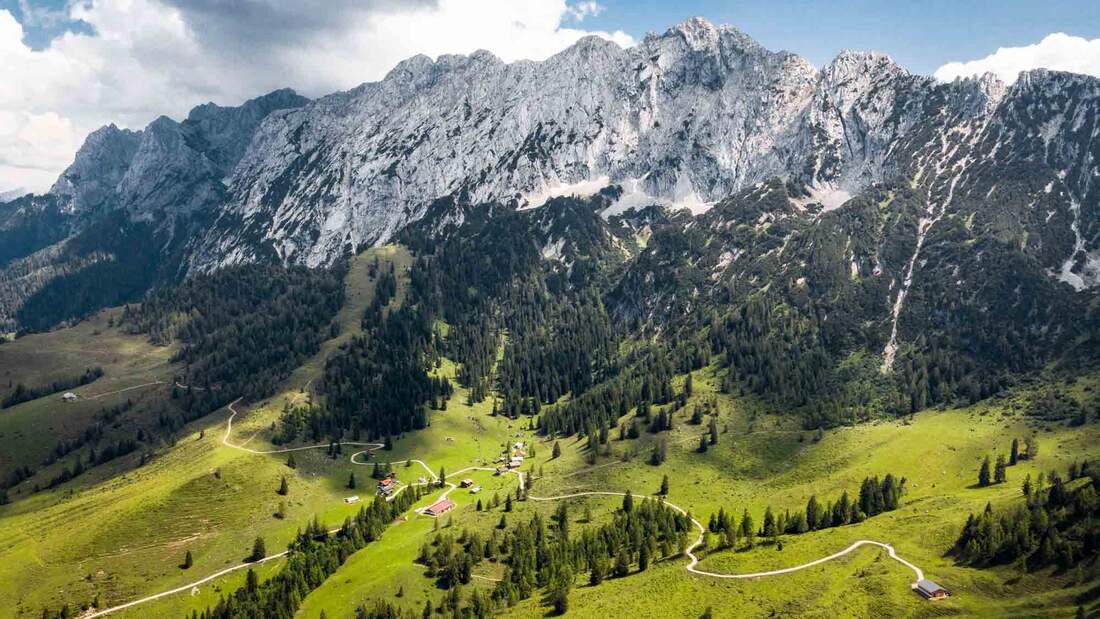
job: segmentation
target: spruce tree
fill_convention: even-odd
[[[555,440],[552,450],[552,459],[558,459],[561,455],[561,448],[559,442]]]
[[[999,484],[1005,482],[1007,478],[1006,473],[1006,463],[1003,455],[998,455],[996,461],[994,472],[994,482]]]
[[[632,492],[628,489],[625,494],[622,505],[622,509],[624,513],[629,513],[633,511],[634,504],[633,499]]]
[[[265,543],[262,537],[257,537],[254,543],[249,559],[250,562],[256,562],[266,558],[266,552]]]
[[[711,417],[709,425],[709,445],[718,445],[718,432],[716,420],[714,417]]]
[[[1015,466],[1018,462],[1019,458],[1019,442],[1018,438],[1013,438],[1011,445],[1010,455],[1009,460],[1009,465]]]
[[[279,495],[285,496],[288,494],[289,490],[287,479],[284,475],[281,479],[280,485],[277,491]]]
[[[192,553],[189,549],[185,555],[182,565],[182,569],[190,569],[193,565],[193,558]]]
[[[616,577],[624,577],[629,575],[630,565],[630,559],[625,548],[621,548],[617,554],[614,572]]]
[[[662,480],[658,495],[667,496],[669,492],[669,483],[668,474],[664,474]]]
[[[356,477],[354,472],[351,472],[347,484],[347,488],[354,490],[357,486],[357,482]]]
[[[978,478],[979,486],[984,487],[989,486],[991,481],[990,460],[988,456],[983,461],[980,468]]]

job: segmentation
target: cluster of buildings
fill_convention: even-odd
[[[519,468],[523,463],[524,459],[527,455],[524,442],[515,442],[510,450],[506,450],[504,454],[498,457],[496,461],[499,465],[496,469],[496,474],[499,475]]]
[[[383,496],[389,496],[397,489],[398,483],[392,474],[380,480],[377,485],[377,493]]]

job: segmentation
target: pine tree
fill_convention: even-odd
[[[286,464],[289,468],[294,469],[296,468],[296,462],[292,453],[288,457]]]
[[[742,516],[740,527],[740,531],[741,537],[745,538],[747,543],[751,549],[754,545],[754,540],[755,532],[752,519],[747,510],[745,509]]]
[[[181,565],[182,569],[190,569],[193,565],[193,558],[192,553],[189,549],[185,555],[182,566]]]
[[[709,445],[718,445],[718,432],[716,420],[714,417],[711,417],[709,425]]]
[[[1006,482],[1006,464],[1004,456],[999,454],[997,457],[994,470],[994,482],[998,484]]]
[[[633,499],[632,492],[628,489],[625,494],[622,505],[622,509],[624,513],[629,513],[633,511],[634,504]]]
[[[629,575],[630,567],[630,559],[625,548],[621,548],[617,554],[614,572],[616,577],[624,577]]]
[[[257,537],[254,543],[251,554],[248,561],[253,562],[260,561],[266,557],[266,550],[264,541],[262,537]]]
[[[593,560],[589,579],[589,583],[594,586],[601,584],[606,576],[607,567],[605,559],[601,556],[597,556]]]
[[[663,476],[659,492],[658,494],[661,496],[667,496],[669,492],[669,483],[668,474],[663,475]]]
[[[1009,465],[1014,466],[1018,463],[1019,457],[1019,441],[1017,438],[1013,438],[1011,445],[1010,456],[1009,461]]]
[[[707,438],[707,434],[700,435],[700,442],[696,452],[700,453],[706,453],[709,447]]]
[[[277,491],[279,495],[285,496],[288,494],[289,490],[287,479],[284,475],[281,479],[280,485]]]
[[[354,472],[351,472],[347,484],[347,488],[354,490],[357,486],[357,482],[356,477]]]
[[[762,527],[763,537],[773,540],[777,535],[776,521],[774,515],[770,506],[767,506],[765,513]]]
[[[555,440],[552,450],[552,459],[558,459],[561,455],[561,448],[559,442]]]
[[[446,475],[444,467],[441,466],[438,477],[438,487],[444,487],[445,483]]]
[[[989,486],[991,481],[990,460],[987,455],[983,461],[979,471],[978,480],[979,486],[984,487]]]

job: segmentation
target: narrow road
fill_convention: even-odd
[[[752,579],[782,575],[795,572],[832,561],[844,556],[863,546],[876,546],[886,550],[889,557],[913,571],[918,581],[924,578],[923,571],[915,565],[899,556],[891,545],[873,540],[858,540],[839,552],[802,564],[786,568],[759,572],[736,574],[710,572],[696,568],[701,559],[693,552],[702,544],[706,529],[697,519],[691,517],[691,522],[699,531],[698,538],[684,551],[690,560],[685,569],[690,573],[707,577],[723,579]],[[175,594],[185,592],[230,573],[286,556],[285,551],[252,563],[243,563],[220,571],[179,587],[80,617],[80,619],[92,619]],[[237,413],[233,406],[239,402],[239,398],[227,406],[231,414],[227,421],[227,429],[222,441],[224,446],[256,454],[273,454],[310,449],[329,448],[328,444],[307,446],[285,449],[260,451],[233,444],[229,440],[232,429],[232,422]],[[627,493],[608,491],[585,491],[548,497],[527,495],[527,499],[537,502],[548,502],[590,496],[609,496],[624,497]],[[378,464],[404,464],[411,462],[418,464],[427,472],[430,481],[405,485],[386,499],[391,501],[406,487],[440,482],[439,477],[425,461],[414,459],[389,462],[378,462]],[[385,445],[374,443],[341,442],[345,445],[367,446],[369,448],[351,454],[350,460],[352,464],[364,466],[376,464],[374,462],[359,462],[356,457],[364,453],[373,453]],[[687,510],[660,497],[643,495],[631,495],[639,499],[654,499],[686,516],[691,516]],[[449,473],[451,477],[470,471],[496,471],[490,467],[471,466]],[[443,480],[447,488],[436,501],[441,500],[458,488],[455,484]],[[521,471],[508,471],[518,477],[519,490],[527,490],[524,475]],[[493,578],[474,574],[474,578],[496,582]]]
[[[834,554],[796,566],[768,571],[739,574],[717,573],[696,568],[701,559],[693,553],[702,543],[707,529],[697,520],[692,517],[691,521],[699,531],[699,536],[687,549],[685,553],[691,560],[686,567],[687,572],[709,577],[725,579],[750,579],[780,575],[799,571],[840,558],[865,545],[877,546],[887,550],[888,556],[915,572],[916,582],[924,578],[923,570],[897,555],[895,549],[889,544],[872,540],[858,540],[848,547]],[[626,496],[625,493],[605,491],[588,491],[549,497],[540,497],[528,495],[528,500],[539,501],[552,501],[589,496]],[[686,516],[690,514],[686,510],[659,497],[640,495],[632,495],[638,498],[648,498],[656,500]],[[520,473],[520,488],[524,488],[523,477]]]
[[[237,412],[233,407],[243,398],[238,398],[226,406],[231,413],[228,419],[226,431],[222,441],[225,446],[255,454],[273,454],[293,452],[314,449],[326,449],[330,447],[330,444],[321,444],[282,449],[264,450],[257,450],[246,447],[242,445],[237,445],[230,442],[230,438],[232,431],[232,424]],[[363,450],[366,451],[373,451],[385,446],[379,443],[371,443],[344,441],[341,441],[336,444],[342,445],[371,447],[374,450]]]
[[[193,588],[235,571],[256,566],[263,563],[280,558],[286,555],[289,551],[284,551],[254,562],[240,564],[220,571],[188,584],[166,591],[135,600],[130,602],[85,615],[80,615],[78,619],[91,619],[103,616],[178,593],[189,591]]]
[[[100,398],[146,387],[164,384],[166,382],[159,380],[154,380],[154,381],[137,385],[113,391],[90,395],[83,397],[87,400],[95,400]]]

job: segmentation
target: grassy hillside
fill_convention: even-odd
[[[612,431],[611,454],[589,463],[585,439],[561,439],[562,456],[552,458],[553,440],[535,438],[527,421],[492,416],[493,398],[468,406],[466,389],[458,388],[443,411],[431,411],[429,428],[394,439],[393,449],[351,459],[357,448],[346,446],[335,460],[322,448],[294,452],[296,468],[287,467],[287,453],[255,454],[225,445],[226,409],[192,423],[178,443],[161,447],[150,463],[138,468],[135,455],[96,469],[52,491],[44,491],[0,507],[0,617],[37,617],[43,607],[101,598],[101,606],[110,606],[183,585],[242,562],[257,535],[265,538],[269,554],[278,552],[314,514],[333,528],[360,508],[342,501],[348,495],[371,496],[373,461],[392,462],[400,482],[413,483],[426,473],[416,459],[456,480],[469,476],[485,488],[478,496],[461,489],[450,492],[458,507],[440,521],[412,513],[389,528],[381,540],[352,555],[340,570],[306,598],[296,617],[353,618],[355,606],[382,598],[419,614],[426,598],[438,606],[445,594],[414,560],[437,526],[449,534],[467,529],[488,535],[499,523],[503,508],[478,513],[474,504],[515,491],[517,477],[481,471],[457,472],[470,466],[491,466],[503,446],[522,439],[535,447],[523,470],[534,479],[532,495],[549,496],[588,491],[657,492],[663,475],[670,476],[670,500],[703,521],[720,508],[738,514],[748,508],[759,526],[764,508],[802,510],[811,494],[826,502],[857,491],[863,477],[891,473],[909,480],[900,508],[857,524],[783,538],[783,547],[704,553],[701,570],[740,573],[787,567],[827,556],[862,538],[885,542],[954,594],[947,602],[928,603],[911,592],[912,573],[877,548],[864,547],[847,556],[797,573],[752,580],[723,580],[687,573],[685,557],[661,561],[644,572],[591,587],[580,573],[570,599],[570,616],[695,617],[711,606],[715,617],[1069,616],[1093,585],[1094,566],[1058,575],[1047,570],[1022,576],[1013,568],[978,569],[959,567],[946,555],[968,513],[1017,501],[1024,476],[1067,466],[1073,459],[1100,457],[1100,427],[1038,422],[1024,414],[1035,395],[1053,379],[1016,387],[1008,395],[968,407],[926,411],[904,419],[875,422],[816,433],[803,430],[798,419],[771,413],[751,396],[720,394],[718,369],[709,366],[693,374],[694,394],[675,416],[673,431],[623,441]],[[48,378],[50,372],[102,363],[107,375],[77,392],[100,393],[173,375],[169,348],[156,348],[109,328],[106,314],[72,328],[0,346],[0,361],[15,374]],[[326,358],[360,330],[360,317],[374,295],[369,265],[394,263],[399,285],[391,307],[404,301],[409,253],[397,247],[369,250],[353,262],[347,276],[347,303],[338,316],[339,332],[288,379],[278,394],[237,414],[229,443],[259,451],[272,450],[272,427],[286,404],[308,399]],[[51,437],[66,431],[61,420],[78,415],[86,402],[62,405],[49,396],[0,413],[5,448],[39,458],[15,433],[51,424]],[[181,617],[209,606],[244,582],[243,569],[183,593],[119,612],[116,617]],[[979,489],[975,484],[982,457],[1007,452],[1013,437],[1038,436],[1039,457],[1008,469],[1008,484]],[[574,531],[606,523],[621,501],[614,496],[571,499]],[[695,451],[705,427],[687,423],[693,405],[712,399],[717,403],[719,442],[703,455]],[[555,502],[516,502],[509,526],[556,510]],[[472,587],[492,590],[504,567],[489,560],[477,566]],[[1100,377],[1087,376],[1063,388],[1093,406]],[[545,616],[538,594],[502,614],[517,617]],[[21,362],[38,349],[70,352],[62,364]],[[668,460],[658,467],[645,462],[656,441],[668,441]],[[167,385],[136,391],[153,403],[169,401]],[[282,562],[272,560],[257,569],[262,579],[277,572]],[[435,374],[454,378],[457,366],[446,358]],[[99,337],[84,357],[75,343]],[[291,489],[285,498],[275,492],[284,475]],[[195,558],[190,570],[178,567],[188,550]],[[439,490],[417,504],[424,507],[438,498]],[[345,488],[354,471],[359,488]],[[285,501],[286,519],[273,517]]]
[[[263,535],[272,554],[283,547],[314,513],[335,525],[360,508],[343,504],[347,475],[354,469],[366,483],[370,472],[349,462],[347,457],[327,459],[323,449],[296,453],[297,469],[287,468],[284,457],[256,455],[222,446],[227,413],[224,409],[189,425],[176,445],[164,445],[149,464],[137,468],[137,453],[95,469],[60,487],[0,506],[0,616],[38,616],[44,604],[57,608],[63,601],[88,603],[98,594],[105,606],[175,587],[241,562],[256,536]],[[149,377],[170,381],[174,368],[167,364],[172,348],[152,347],[141,336],[127,336],[108,326],[106,315],[69,329],[29,337],[4,345],[0,357],[8,368],[26,364],[45,380],[51,360],[29,365],[35,350],[50,350],[49,355],[68,354],[58,371],[94,362],[103,364],[106,376],[76,391],[83,395],[147,382]],[[358,319],[373,293],[373,282],[366,277],[367,263],[375,258],[406,266],[409,254],[392,248],[367,252],[354,262],[348,274],[348,303],[341,315],[342,332],[289,380],[282,392],[259,405],[235,426],[233,440],[254,448],[264,440],[248,438],[272,422],[288,398],[298,398],[327,353],[358,328]],[[53,396],[0,412],[0,427],[14,449],[47,451],[68,427],[59,421],[88,407],[90,416],[99,408],[83,402],[64,405]],[[240,581],[244,574],[236,573],[188,598],[195,602],[216,600],[215,589]],[[158,404],[170,403],[169,386],[153,386]],[[178,567],[188,549],[194,554],[194,567],[185,571]],[[291,489],[285,499],[274,492],[285,474]],[[38,446],[24,446],[29,428],[34,428]],[[151,615],[142,609],[133,611],[135,617],[172,615],[168,610]],[[272,516],[285,500],[287,516],[283,521]],[[73,418],[73,428],[78,434],[86,424]],[[43,423],[56,428],[42,439]]]
[[[837,552],[860,538],[885,542],[954,594],[946,602],[928,603],[910,590],[913,574],[878,548],[864,547],[843,558],[796,573],[752,580],[723,580],[687,573],[685,559],[666,560],[641,573],[593,587],[579,574],[570,607],[575,616],[599,616],[612,612],[642,617],[699,616],[710,605],[717,617],[786,616],[918,617],[948,615],[977,616],[1069,616],[1090,586],[1091,567],[1080,574],[1053,575],[1049,570],[1022,577],[1011,567],[986,570],[958,567],[946,556],[969,512],[980,511],[988,501],[998,506],[1019,500],[1022,478],[1053,468],[1064,469],[1073,459],[1100,455],[1100,428],[1034,427],[1016,408],[1031,392],[1023,389],[1018,396],[967,408],[925,412],[903,422],[882,422],[825,432],[817,441],[811,433],[784,429],[784,420],[753,413],[754,403],[720,396],[722,426],[730,425],[717,446],[704,454],[695,453],[698,431],[681,417],[666,464],[656,467],[645,463],[646,446],[654,437],[612,443],[617,456],[589,465],[583,461],[584,442],[565,442],[562,458],[551,459],[551,441],[538,442],[536,460],[528,467],[536,478],[532,494],[544,496],[599,490],[655,494],[665,473],[672,479],[669,501],[686,508],[703,521],[721,506],[738,514],[747,507],[759,524],[764,508],[801,510],[812,493],[823,501],[837,498],[844,489],[854,496],[863,477],[891,472],[909,479],[901,508],[858,524],[783,538],[783,549],[762,545],[751,551],[718,551],[706,556],[698,567],[717,573],[746,573],[790,567]],[[430,519],[422,517],[393,530],[383,542],[356,555],[338,573],[307,598],[297,617],[352,617],[354,606],[381,597],[419,613],[427,596],[437,605],[443,594],[414,562],[419,546],[433,537]],[[984,455],[1007,452],[1011,439],[1038,431],[1041,448],[1038,459],[1011,467],[1007,484],[977,489],[976,470]],[[454,533],[467,528],[488,535],[499,520],[501,509],[478,514],[467,500],[453,513]],[[590,526],[581,516],[587,502],[597,524],[621,503],[617,497],[572,498],[575,529]],[[548,517],[555,504],[522,502],[508,518],[514,524],[538,512]],[[548,612],[536,595],[503,615],[535,618]],[[707,370],[696,373],[697,398],[709,397],[713,389]],[[484,562],[474,573],[498,577],[502,566]],[[431,463],[438,445],[425,445],[422,458]],[[632,448],[642,455],[624,463],[619,454]],[[1096,379],[1079,382],[1078,391],[1095,389]],[[471,585],[491,590],[494,583],[478,579]]]
[[[88,367],[101,367],[105,375],[89,385],[68,389],[81,397],[80,401],[65,403],[57,393],[0,410],[0,478],[5,478],[16,465],[28,465],[35,470],[57,442],[78,438],[100,411],[127,401],[162,403],[166,401],[174,369],[170,363],[173,348],[152,346],[143,337],[121,333],[113,324],[120,312],[116,309],[103,311],[73,327],[46,333],[29,335],[0,345],[0,398],[5,397],[18,382],[33,387],[81,374]]]

